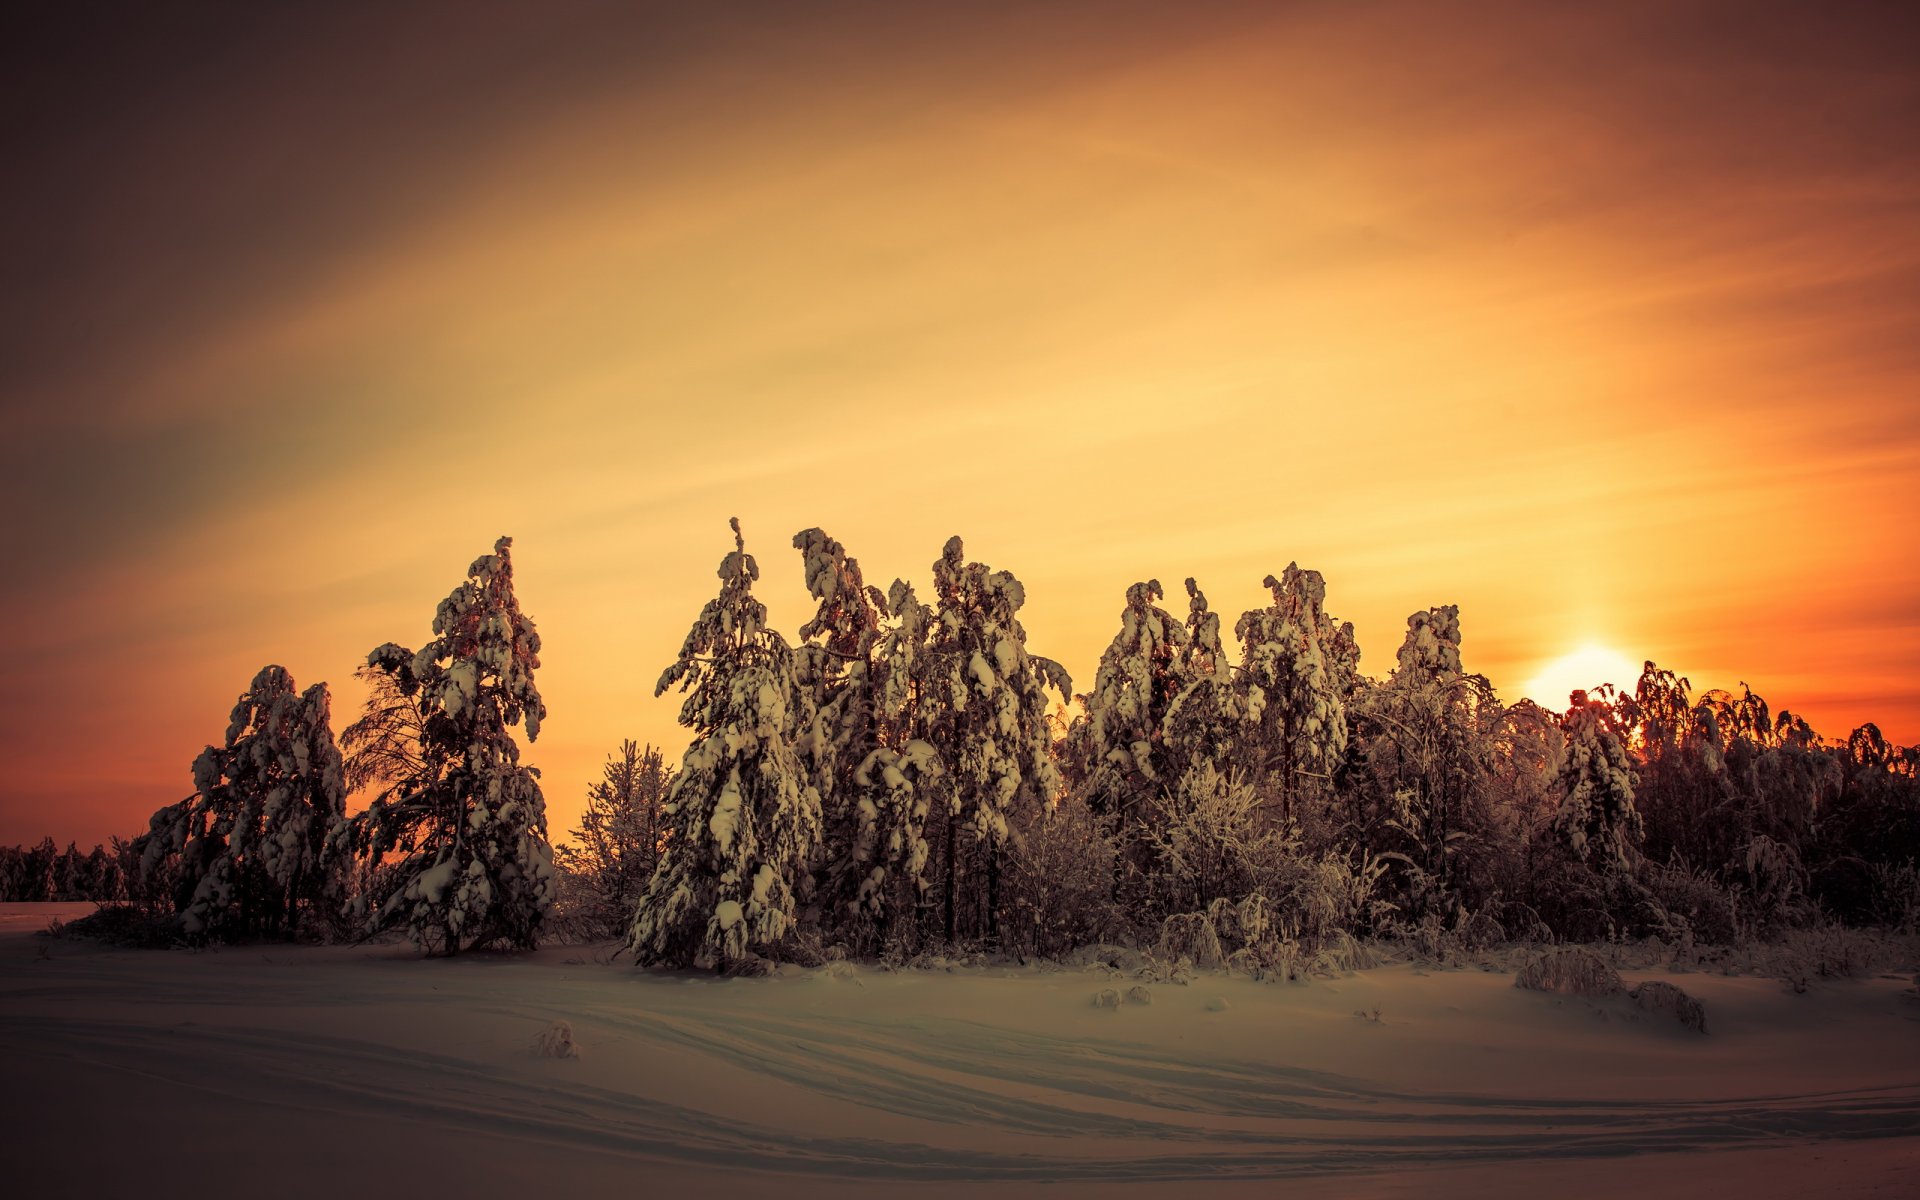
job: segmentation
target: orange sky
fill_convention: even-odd
[[[1919,43],[1896,5],[1406,3],[831,5],[542,5],[522,13],[233,5],[163,13],[81,2],[6,16],[0,132],[12,168],[0,209],[0,411],[7,651],[0,665],[0,842],[129,833],[191,788],[188,765],[263,663],[334,684],[337,727],[358,703],[350,672],[381,641],[421,642],[437,603],[500,532],[514,535],[521,600],[543,633],[549,723],[526,757],[541,767],[556,835],[622,736],[682,749],[676,699],[651,697],[742,518],[777,623],[791,632],[807,611],[791,534],[820,524],[860,558],[870,581],[921,584],[947,535],[1027,583],[1030,644],[1088,682],[1132,580],[1196,575],[1227,621],[1265,598],[1259,579],[1293,559],[1326,573],[1331,611],[1356,622],[1369,673],[1388,670],[1408,611],[1460,603],[1469,663],[1513,697],[1544,661],[1590,641],[1678,668],[1704,687],[1744,680],[1832,736],[1871,718],[1896,742],[1920,741],[1920,266]]]

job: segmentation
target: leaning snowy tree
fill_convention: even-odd
[[[675,776],[665,809],[669,824],[668,840],[634,918],[628,945],[642,964],[727,968],[760,954],[776,955],[798,929],[800,900],[808,886],[821,841],[821,802],[796,743],[814,722],[811,697],[799,680],[793,653],[781,635],[767,628],[765,608],[751,593],[760,572],[733,519],[735,546],[719,566],[720,593],[708,602],[690,629],[677,659],[659,678],[656,695],[677,684],[687,693],[679,719],[696,734]]]
[[[332,897],[324,856],[330,832],[343,820],[345,787],[341,759],[331,734],[327,686],[319,683],[298,694],[290,674],[280,666],[261,669],[234,707],[222,746],[208,746],[194,763],[195,795],[155,813],[143,849],[140,876],[149,882],[170,869],[177,886],[176,904],[189,934],[220,937],[295,933],[302,914]]]
[[[957,911],[959,887],[970,857],[984,858],[985,896],[978,902],[976,930],[990,942],[997,940],[1000,874],[1010,815],[1017,805],[1051,805],[1061,787],[1048,718],[1047,688],[1066,700],[1071,694],[1071,678],[1057,662],[1029,653],[1017,614],[1026,599],[1023,586],[1009,573],[966,561],[962,541],[951,537],[933,567],[938,601],[930,651],[937,665],[930,723],[931,743],[941,748],[951,778],[943,824],[944,936],[952,945],[961,931]]]
[[[535,769],[520,764],[520,748],[510,730],[524,722],[529,741],[536,739],[547,711],[534,681],[540,642],[534,623],[520,612],[514,592],[509,538],[503,536],[438,607],[432,627],[435,637],[417,652],[389,642],[370,653],[367,663],[390,677],[398,696],[417,705],[421,729],[417,770],[408,775],[400,755],[401,780],[376,797],[353,825],[352,844],[376,864],[399,855],[399,861],[376,876],[383,883],[366,918],[372,931],[403,924],[421,949],[445,954],[492,943],[531,949],[556,892],[544,801]]]
[[[870,825],[860,804],[858,777],[869,757],[880,749],[878,698],[874,684],[873,657],[887,598],[865,584],[858,562],[838,542],[816,526],[795,535],[792,545],[802,553],[804,578],[810,595],[819,603],[815,615],[799,631],[800,643],[794,650],[796,677],[811,699],[812,727],[801,732],[796,745],[822,803],[823,841],[830,850],[819,881],[824,933],[830,937],[842,933],[842,919],[859,913],[858,898],[870,846],[861,833]]]
[[[1566,755],[1559,769],[1560,806],[1554,820],[1554,830],[1575,857],[1596,867],[1623,867],[1631,862],[1642,837],[1642,822],[1634,803],[1635,773],[1625,742],[1614,725],[1613,708],[1582,690],[1573,692],[1561,723],[1566,737]]]

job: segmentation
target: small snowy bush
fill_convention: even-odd
[[[1706,1017],[1704,1005],[1681,989],[1671,984],[1660,981],[1646,981],[1632,988],[1627,995],[1639,1007],[1647,1011],[1671,1013],[1684,1027],[1706,1034]]]
[[[1212,922],[1205,913],[1186,913],[1169,916],[1162,924],[1155,952],[1156,956],[1171,961],[1188,961],[1198,970],[1216,969],[1225,965],[1225,956]]]
[[[563,1020],[556,1020],[537,1036],[531,1046],[531,1051],[535,1057],[563,1059],[576,1059],[580,1057],[579,1047],[575,1041],[570,1023]]]
[[[1592,951],[1576,947],[1548,951],[1528,963],[1516,976],[1515,987],[1590,997],[1604,997],[1618,994],[1625,990],[1623,982],[1613,968]]]

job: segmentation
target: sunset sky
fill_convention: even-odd
[[[548,725],[526,759],[541,767],[556,838],[623,736],[682,750],[676,700],[651,691],[705,599],[740,516],[777,624],[791,634],[808,610],[791,535],[819,524],[859,556],[870,582],[920,585],[948,535],[1027,584],[1029,643],[1088,683],[1132,581],[1196,576],[1229,624],[1290,559],[1326,574],[1329,610],[1356,623],[1368,674],[1386,673],[1411,610],[1461,604],[1467,662],[1514,699],[1547,661],[1589,645],[1661,662],[1706,687],[1746,682],[1832,736],[1870,719],[1901,744],[1920,738],[1920,26],[1896,3],[1402,3],[524,5],[12,4],[0,40],[0,449],[6,648],[0,680],[0,843],[131,834],[192,787],[188,767],[260,665],[334,685],[336,729],[360,702],[351,671],[381,641],[423,642],[436,604],[500,533],[512,534],[521,601],[543,634]]]

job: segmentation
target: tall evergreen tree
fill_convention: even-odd
[[[533,678],[540,663],[538,633],[515,599],[509,538],[503,536],[438,607],[432,626],[434,638],[417,652],[389,642],[370,653],[368,664],[391,678],[396,695],[416,705],[421,729],[416,768],[374,799],[355,825],[354,844],[377,864],[399,854],[401,861],[376,875],[384,884],[367,918],[374,929],[403,924],[422,949],[446,954],[489,943],[532,949],[556,891],[544,801],[535,769],[522,765],[512,727],[524,724],[529,741],[536,740],[547,711]]]
[[[1566,756],[1559,769],[1560,805],[1553,822],[1556,833],[1577,858],[1597,867],[1626,867],[1639,850],[1643,824],[1634,803],[1635,771],[1625,742],[1617,728],[1611,706],[1583,691],[1574,691],[1561,723],[1566,737]]]
[[[867,758],[882,747],[882,730],[873,660],[886,598],[865,585],[857,560],[847,555],[843,546],[817,527],[796,534],[792,545],[802,553],[804,578],[810,595],[819,603],[815,614],[799,631],[801,642],[794,650],[796,677],[812,698],[813,726],[799,737],[798,747],[822,802],[823,839],[831,849],[821,872],[822,904],[829,933],[839,933],[844,920],[859,911],[857,897],[865,872],[858,791],[866,786],[855,780]]]
[[[1190,609],[1180,636],[1173,673],[1183,683],[1163,718],[1163,751],[1170,766],[1163,770],[1169,789],[1176,789],[1179,779],[1210,766],[1215,776],[1224,777],[1234,765],[1246,711],[1243,695],[1234,686],[1231,666],[1222,642],[1219,615],[1212,611],[1193,577],[1185,580]]]
[[[1092,691],[1082,698],[1085,706],[1083,754],[1087,760],[1089,806],[1098,814],[1119,815],[1122,825],[1143,821],[1149,796],[1171,783],[1164,725],[1169,711],[1189,681],[1180,673],[1187,632],[1182,623],[1153,602],[1165,595],[1158,580],[1148,580],[1128,587],[1120,629],[1102,655]]]
[[[1060,789],[1060,776],[1053,758],[1046,691],[1051,687],[1064,701],[1071,693],[1071,679],[1058,663],[1029,653],[1017,614],[1025,601],[1025,590],[1010,573],[965,560],[963,542],[956,536],[948,540],[933,568],[938,601],[930,651],[938,663],[934,744],[942,748],[950,781],[941,860],[945,883],[943,933],[950,944],[961,935],[958,912],[959,891],[971,858],[981,858],[986,892],[975,908],[978,917],[969,933],[983,934],[991,942],[997,935],[998,888],[1004,847],[1009,835],[1009,815],[1016,805],[1049,805]]]
[[[1280,577],[1268,576],[1263,582],[1273,592],[1273,605],[1245,613],[1235,627],[1243,646],[1242,685],[1250,728],[1247,739],[1258,758],[1254,765],[1256,777],[1277,800],[1277,819],[1284,825],[1307,820],[1331,792],[1334,772],[1345,752],[1348,738],[1347,701],[1354,688],[1357,651],[1350,625],[1335,621],[1324,612],[1325,583],[1320,573],[1289,564]]]
[[[1487,679],[1463,671],[1458,607],[1449,605],[1412,613],[1394,671],[1383,685],[1366,689],[1355,709],[1357,735],[1363,747],[1364,787],[1386,842],[1373,848],[1405,855],[1416,869],[1409,899],[1418,907],[1453,890],[1455,863],[1471,832],[1479,831],[1500,712]]]
[[[719,565],[720,591],[694,621],[677,659],[659,678],[656,695],[677,684],[687,695],[679,718],[695,735],[675,776],[665,810],[671,826],[666,846],[636,914],[628,942],[639,962],[680,966],[725,966],[756,954],[777,954],[799,926],[799,901],[818,856],[821,840],[821,802],[798,744],[815,723],[811,694],[799,679],[793,653],[781,635],[767,628],[765,607],[751,594],[760,569],[747,552],[736,518],[731,522],[736,546]]]
[[[931,817],[949,815],[953,808],[953,778],[933,740],[946,680],[936,677],[933,647],[934,611],[919,601],[908,583],[895,579],[886,598],[889,621],[881,632],[872,665],[876,709],[874,741],[843,786],[850,788],[844,801],[854,817],[848,867],[853,880],[852,911],[873,925],[873,941],[902,947],[916,940],[915,914],[928,895],[931,849],[927,836]]]

